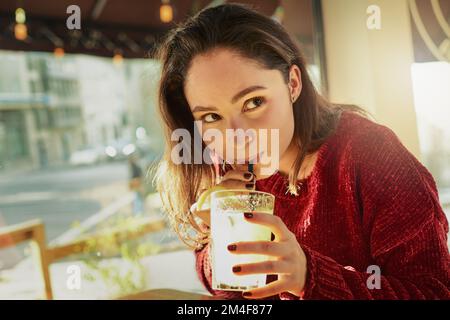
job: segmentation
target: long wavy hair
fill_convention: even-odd
[[[317,92],[307,72],[305,60],[296,44],[282,26],[274,20],[259,13],[244,5],[226,4],[210,8],[204,9],[171,31],[160,46],[156,54],[162,65],[161,79],[159,85],[159,110],[162,120],[165,139],[165,152],[154,176],[156,187],[161,196],[164,208],[174,229],[182,240],[189,246],[197,249],[208,241],[208,236],[198,224],[189,209],[203,190],[212,186],[216,180],[215,172],[210,164],[176,164],[171,161],[171,151],[181,141],[171,141],[171,135],[174,130],[182,128],[188,130],[193,138],[195,129],[194,120],[183,90],[186,74],[193,58],[197,55],[206,53],[215,48],[227,48],[255,61],[265,68],[272,70],[280,70],[287,85],[289,78],[289,71],[292,65],[297,65],[301,71],[302,90],[300,96],[293,104],[293,110],[295,126],[293,139],[300,151],[289,173],[289,191],[296,194],[297,177],[306,155],[317,150],[336,127],[340,115],[343,110],[363,111],[357,107],[348,105],[344,106],[330,103]],[[192,155],[197,147],[193,143],[188,147]],[[202,156],[205,147],[203,143],[201,152]]]

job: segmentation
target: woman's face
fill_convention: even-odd
[[[227,152],[227,145],[233,141],[234,152],[232,157],[234,161],[248,161],[254,159],[259,163],[262,152],[267,157],[282,157],[288,148],[292,140],[294,131],[294,120],[292,104],[292,99],[298,98],[301,90],[301,82],[300,71],[297,66],[291,67],[289,86],[284,80],[280,70],[268,70],[262,67],[255,61],[244,57],[230,50],[220,48],[203,55],[199,55],[194,58],[187,73],[184,89],[185,95],[195,121],[201,121],[202,133],[209,129],[218,129],[224,138],[222,143],[215,139],[205,142],[210,148],[215,150],[222,159],[230,159],[229,148]],[[240,136],[241,140],[237,138],[226,138],[227,129],[255,130],[256,136],[249,134]],[[271,129],[277,129],[280,137],[272,141],[271,135]],[[255,138],[257,142],[257,150],[250,148],[250,142]],[[260,137],[264,130],[267,136],[266,143]]]

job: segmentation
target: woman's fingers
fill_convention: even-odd
[[[243,171],[247,171],[249,166],[249,163],[247,162],[240,164],[234,163],[236,164],[231,164],[232,168],[233,168],[233,170]]]
[[[254,242],[239,242],[228,245],[228,250],[233,254],[260,254],[277,257],[282,257],[290,255],[290,249],[283,243],[278,242],[260,241],[256,241]]]
[[[267,285],[260,288],[254,289],[253,290],[244,292],[243,295],[245,298],[252,299],[259,299],[272,296],[277,295],[281,292],[282,292],[286,291],[285,286],[285,282],[282,280],[278,280],[273,282],[272,282]]]
[[[280,217],[270,214],[259,212],[245,212],[244,216],[248,222],[249,222],[266,226],[271,229],[275,236],[275,241],[281,241],[290,240],[293,234],[286,226]]]
[[[230,170],[223,176],[221,182],[218,184],[228,189],[241,189],[254,190],[255,186],[255,182],[254,175],[248,171],[236,170]]]
[[[262,274],[288,274],[292,272],[290,265],[286,261],[280,260],[269,260],[264,262],[235,265],[232,270],[234,274],[239,275]]]
[[[254,174],[246,170],[231,170],[227,172],[226,172],[224,176],[222,177],[222,181],[227,180],[238,180],[248,182],[252,181],[254,178]]]
[[[254,190],[255,186],[255,183],[251,181],[231,180],[224,180],[226,181],[222,181],[219,185],[224,187],[228,189],[241,189]]]

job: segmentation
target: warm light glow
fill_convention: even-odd
[[[123,61],[123,55],[120,53],[115,53],[113,57],[113,63],[117,66],[118,66],[122,65]]]
[[[162,22],[167,23],[171,22],[173,19],[173,9],[171,5],[169,4],[162,4],[160,7],[160,18]]]
[[[27,27],[26,25],[21,23],[16,23],[14,29],[15,38],[18,40],[25,40],[27,37]]]
[[[428,62],[426,63],[414,63],[411,68],[414,99],[414,103],[417,116],[419,122],[430,124],[437,128],[439,128],[450,136],[450,132],[448,124],[450,117],[450,93],[448,89],[450,86],[450,63],[446,62]]]
[[[26,17],[25,10],[21,8],[17,8],[15,12],[15,17],[16,23],[20,24],[24,24],[26,21]]]
[[[450,62],[435,61],[431,62],[414,63],[411,69],[414,101],[420,145],[421,157],[424,162],[424,164],[436,180],[438,186],[444,195],[449,195],[450,179],[450,142],[450,129],[449,125],[450,113],[450,90]],[[449,214],[447,213],[447,218],[450,218]]]
[[[60,58],[64,56],[65,52],[63,48],[59,47],[58,47],[54,49],[54,55],[56,58]]]

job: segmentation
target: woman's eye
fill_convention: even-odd
[[[207,123],[211,123],[220,120],[220,116],[214,113],[210,113],[203,116],[202,117],[203,122]]]
[[[244,106],[244,111],[249,110],[255,109],[261,106],[265,103],[265,99],[262,97],[257,97],[250,99]]]

